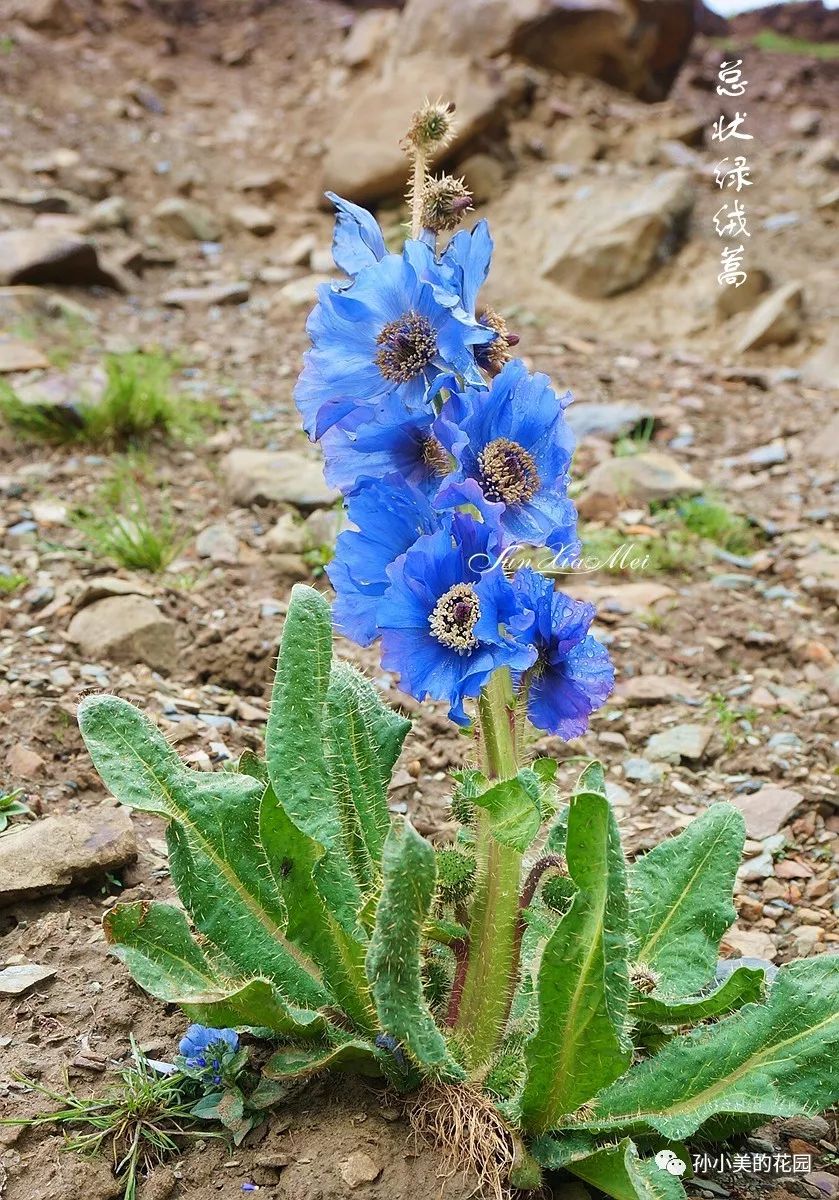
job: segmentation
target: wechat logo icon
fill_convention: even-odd
[[[661,1149],[655,1156],[655,1163],[660,1169],[665,1170],[672,1175],[677,1176],[683,1175],[686,1169],[686,1164],[672,1150],[666,1149]]]

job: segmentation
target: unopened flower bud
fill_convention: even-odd
[[[414,113],[405,141],[409,153],[437,151],[445,147],[451,140],[453,133],[452,114],[454,110],[454,104],[440,101],[432,102],[426,100],[420,109]]]
[[[423,227],[437,233],[454,231],[463,216],[473,208],[473,199],[463,180],[449,175],[444,175],[438,178],[431,178],[426,181],[422,197],[421,218]]]

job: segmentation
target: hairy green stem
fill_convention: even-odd
[[[411,218],[411,237],[415,239],[419,238],[422,232],[422,211],[425,186],[427,163],[426,152],[418,146],[414,148],[413,165],[413,174],[410,194],[412,211]]]
[[[469,1068],[477,1068],[488,1061],[500,1042],[507,1021],[517,970],[517,930],[522,854],[498,843],[490,833],[488,815],[479,813],[476,834],[476,880],[470,928],[469,956],[456,1022]],[[512,716],[512,693],[509,672],[505,669],[496,672],[485,687],[478,702],[485,772],[493,780],[514,778],[519,766]]]

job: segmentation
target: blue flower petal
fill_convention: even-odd
[[[334,193],[327,191],[325,196],[338,209],[332,243],[333,257],[337,266],[350,276],[382,259],[387,252],[383,235],[377,221],[367,210],[339,197]]]

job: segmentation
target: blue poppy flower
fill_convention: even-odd
[[[358,271],[381,260],[387,252],[383,234],[377,221],[366,209],[345,200],[328,190],[325,195],[338,210],[333,235],[332,249],[334,261],[338,267],[351,277],[356,275]]]
[[[558,398],[545,374],[530,375],[520,360],[509,362],[494,379],[488,392],[471,389],[448,398],[435,428],[442,443],[458,464],[444,481],[436,502],[445,507],[475,503],[487,516],[498,515],[505,545],[522,544],[548,547],[562,553],[563,560],[573,559],[579,551],[574,504],[567,497],[568,473],[575,440],[562,412],[570,401],[570,392]]]
[[[329,484],[347,495],[367,479],[381,479],[396,472],[408,483],[429,495],[434,493],[451,470],[452,460],[440,442],[435,431],[435,412],[431,406],[414,413],[406,413],[397,399],[390,399],[372,420],[364,410],[358,410],[326,432],[321,439],[325,460],[324,473]],[[440,376],[439,380],[455,384],[448,376]]]
[[[222,1056],[228,1053],[234,1053],[238,1047],[239,1039],[234,1030],[228,1028],[216,1029],[197,1024],[191,1024],[179,1044],[179,1052],[186,1061],[186,1066],[191,1069],[213,1067],[217,1070]]]
[[[460,724],[468,723],[463,699],[476,696],[495,669],[504,665],[521,672],[535,660],[535,650],[520,639],[524,630],[532,624],[532,615],[524,611],[498,559],[498,529],[491,524],[477,522],[470,515],[456,513],[436,532],[422,536],[386,570],[391,583],[378,606],[377,623],[382,640],[382,665],[398,674],[401,688],[420,700],[428,697],[450,703],[449,717]]]
[[[422,536],[437,529],[440,520],[423,493],[405,482],[400,475],[391,475],[384,479],[367,481],[348,499],[347,510],[350,521],[359,528],[342,532],[337,538],[334,556],[326,570],[336,594],[332,617],[337,630],[360,645],[368,645],[378,636],[377,617],[382,597],[389,584],[387,568]]]
[[[496,335],[466,314],[429,247],[419,240],[407,241],[402,255],[388,255],[361,270],[343,288],[324,283],[319,290],[319,299],[306,325],[314,347],[305,355],[304,368],[294,395],[309,437],[316,438],[360,408],[373,417],[390,398],[397,397],[408,413],[427,408],[427,391],[441,372],[457,376],[463,386],[481,386],[483,379],[474,357],[474,347],[490,342]]]
[[[572,599],[554,588],[552,581],[526,567],[518,572],[513,581],[513,587],[522,602],[534,615],[530,636],[536,647],[536,661],[524,678],[528,689],[528,717],[535,727],[569,740],[586,732],[591,713],[605,702],[614,687],[614,668],[605,647],[588,632],[596,614],[593,605]]]

